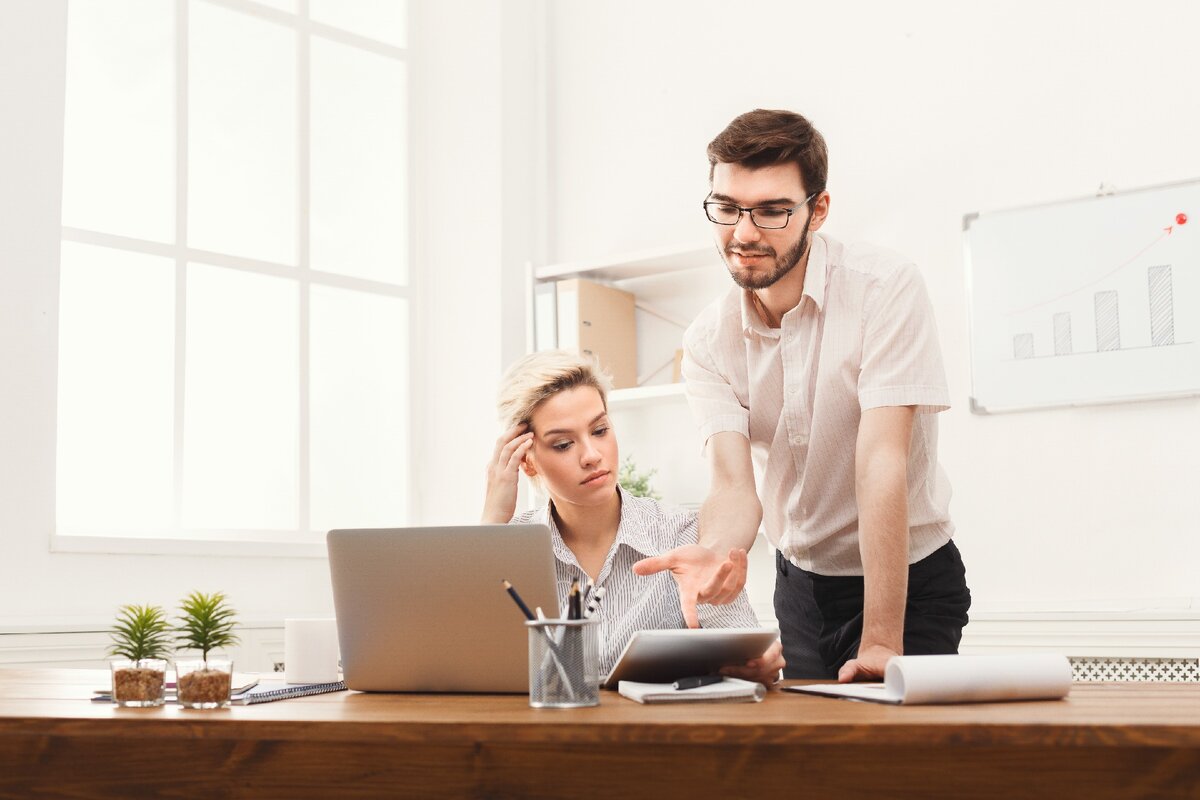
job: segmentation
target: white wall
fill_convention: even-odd
[[[836,3],[615,0],[604,4],[558,3],[549,5],[550,258],[571,261],[709,237],[698,205],[708,187],[704,146],[734,115],[756,107],[796,109],[814,121],[830,143],[831,235],[876,242],[911,256],[922,266],[935,304],[955,408],[942,416],[941,458],[956,489],[952,507],[978,610],[1200,608],[1200,400],[1183,400],[981,417],[968,413],[969,376],[961,227],[963,213],[1074,198],[1094,192],[1103,180],[1120,189],[1200,177],[1200,110],[1190,85],[1200,7],[1184,2],[1152,2],[1138,6],[1068,2],[961,3],[924,0]]]
[[[582,259],[708,237],[698,206],[706,188],[705,144],[734,115],[755,106],[794,108],[812,117],[831,143],[832,234],[871,240],[909,254],[923,266],[936,304],[955,409],[944,415],[942,457],[956,487],[953,509],[979,610],[1031,603],[1036,609],[1182,603],[1198,596],[1200,403],[1192,400],[978,418],[965,410],[969,387],[960,230],[962,213],[1073,197],[1093,191],[1102,179],[1121,189],[1200,176],[1200,114],[1188,82],[1200,8],[1165,1],[1099,16],[1090,2],[965,4],[947,2],[821,4],[672,0],[545,4],[540,0],[413,0],[414,273],[421,289],[424,377],[415,382],[418,519],[432,523],[473,520],[479,511],[484,461],[494,438],[493,397],[499,371],[523,349],[523,263]],[[0,625],[33,619],[107,617],[120,601],[173,602],[186,588],[225,588],[249,619],[328,612],[327,572],[321,559],[146,556],[52,553],[56,330],[65,0],[12,0],[0,5],[0,468]],[[471,227],[450,226],[437,207],[464,201],[475,210]]]
[[[532,1],[443,0],[413,3],[413,164],[415,176],[414,274],[425,299],[418,310],[425,335],[419,352],[432,377],[415,376],[417,421],[414,432],[418,522],[474,521],[479,514],[484,461],[495,435],[493,395],[501,367],[524,350],[524,321],[520,281],[538,224],[526,209],[537,173],[529,157],[539,141],[530,135],[536,63],[533,41],[544,14]],[[150,602],[172,605],[191,588],[227,591],[245,621],[332,613],[326,562],[321,558],[121,555],[49,552],[54,522],[57,300],[60,220],[66,0],[10,0],[0,7],[0,631],[106,621],[120,602]],[[473,209],[470,227],[455,226],[436,209],[466,205]]]

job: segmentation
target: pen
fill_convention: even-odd
[[[568,614],[567,618],[570,620],[577,620],[582,617],[581,598],[579,587],[579,581],[573,578],[569,594],[568,603]]]
[[[582,596],[581,605],[586,608],[589,602],[589,600],[595,587],[594,579],[589,577]]]
[[[675,690],[687,690],[721,682],[724,680],[723,676],[718,674],[712,674],[708,675],[683,678],[673,683]]]
[[[597,587],[589,600],[585,614],[585,618],[591,619],[597,611],[599,603],[606,591],[606,587]]]
[[[506,578],[502,583],[508,593],[528,620],[532,620],[536,619],[534,614],[530,610],[513,586]]]

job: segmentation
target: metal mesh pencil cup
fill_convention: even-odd
[[[599,666],[598,621],[593,619],[575,620],[534,620],[526,622],[529,637],[529,703],[534,708],[568,708],[599,705]]]

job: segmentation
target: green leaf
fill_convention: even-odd
[[[645,473],[639,473],[631,457],[627,457],[621,464],[618,478],[619,484],[632,495],[642,497],[648,497],[659,501],[662,497],[650,487],[650,478],[658,472],[654,468]]]
[[[228,606],[225,595],[219,591],[208,595],[194,590],[180,604],[181,612],[176,630],[176,639],[182,648],[200,650],[203,658],[207,662],[209,652],[226,648],[241,641],[234,631],[236,624],[236,612]]]
[[[135,661],[153,658],[165,658],[172,652],[171,630],[162,607],[146,605],[123,605],[118,610],[118,616],[109,633],[112,644],[107,651],[111,655],[120,656]]]

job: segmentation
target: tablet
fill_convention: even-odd
[[[632,636],[603,684],[604,688],[615,689],[619,681],[624,680],[652,683],[669,683],[684,677],[709,674],[724,666],[736,666],[761,655],[780,635],[775,628],[714,628],[705,629],[641,630]]]

